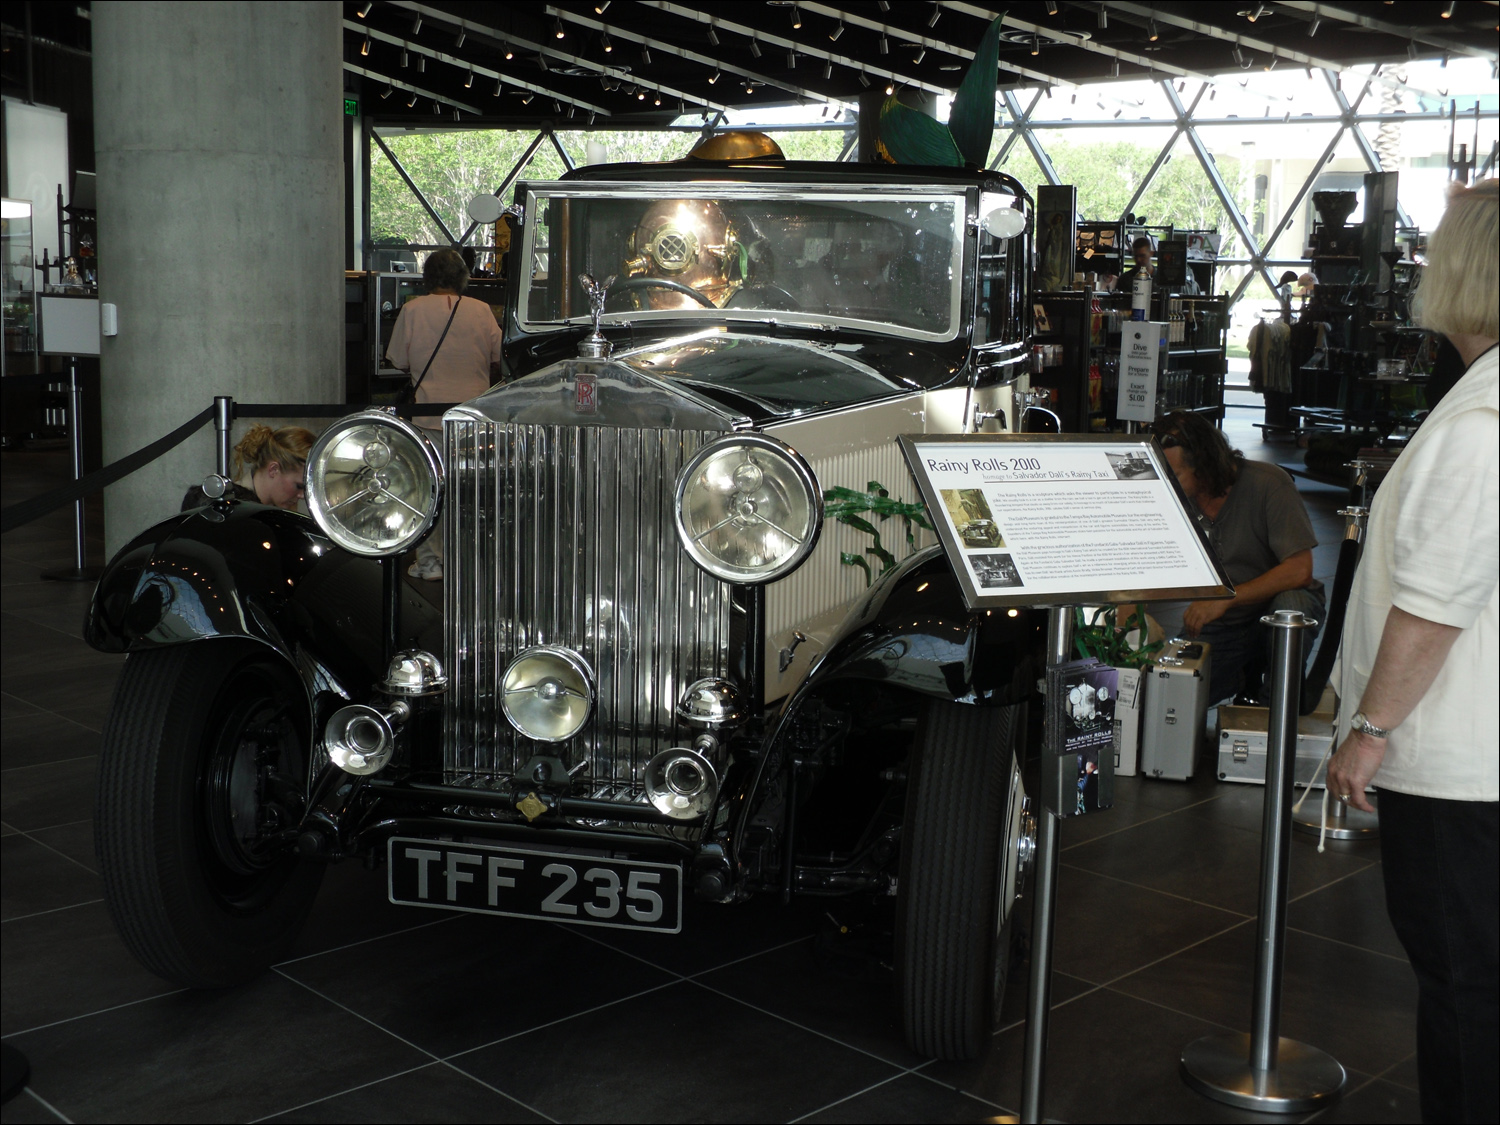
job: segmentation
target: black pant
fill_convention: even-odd
[[[1388,913],[1418,979],[1418,1067],[1420,1100],[1423,1122],[1493,1122],[1500,1118],[1497,1102],[1497,1068],[1500,1064],[1500,868],[1497,832],[1500,827],[1500,804],[1436,799],[1382,790],[1379,795],[1380,839]]]

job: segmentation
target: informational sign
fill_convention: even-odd
[[[98,298],[43,295],[38,298],[41,336],[41,350],[43,354],[71,356],[98,356],[100,352],[101,322]]]
[[[1150,423],[1155,420],[1160,354],[1165,347],[1168,326],[1162,322],[1133,321],[1123,324],[1116,411],[1116,416],[1121,420]]]
[[[1152,438],[1102,435],[914,435],[899,439],[971,608],[1118,603],[1165,599],[1196,599],[1233,596],[1232,585],[1191,513],[1158,444]]]

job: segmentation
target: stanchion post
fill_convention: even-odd
[[[1032,935],[1028,1002],[1023,1061],[1023,1085],[1019,1120],[1024,1123],[1041,1123],[1044,1119],[1044,1091],[1057,882],[1060,847],[1060,821],[1053,803],[1058,787],[1049,772],[1059,767],[1050,739],[1044,738],[1041,787],[1042,793],[1035,864]],[[1073,607],[1064,605],[1050,610],[1048,624],[1049,666],[1069,661],[1072,648]]]
[[[1214,1100],[1258,1112],[1301,1113],[1325,1106],[1341,1092],[1345,1081],[1344,1068],[1331,1056],[1312,1046],[1279,1036],[1294,764],[1301,682],[1301,632],[1317,624],[1296,611],[1282,610],[1260,620],[1274,630],[1273,685],[1268,731],[1267,774],[1264,801],[1259,911],[1250,1034],[1220,1034],[1197,1039],[1183,1050],[1180,1062],[1183,1078],[1192,1089]]]
[[[234,417],[234,399],[229,396],[214,396],[214,417],[216,460],[216,473],[227,480],[230,476],[232,460],[232,425]]]
[[[84,473],[83,394],[77,368],[77,357],[68,357],[68,427],[72,477],[74,481],[82,480]],[[85,500],[81,496],[73,502],[73,566],[42,571],[41,577],[48,580],[69,581],[94,581],[102,574],[101,568],[89,568],[86,563],[86,531]]]

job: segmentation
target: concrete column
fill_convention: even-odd
[[[101,301],[118,305],[119,335],[101,342],[104,457],[108,463],[180,425],[224,393],[246,402],[335,402],[343,399],[343,213],[341,7],[337,2],[178,2],[97,2],[92,6]],[[211,427],[105,491],[106,546],[111,554],[141,531],[176,511],[184,491],[214,468]]]

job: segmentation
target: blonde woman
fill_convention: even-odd
[[[1388,912],[1419,982],[1417,1063],[1423,1121],[1494,1121],[1500,1118],[1495,1075],[1500,1007],[1500,731],[1491,702],[1500,676],[1500,377],[1500,182],[1492,179],[1455,192],[1431,243],[1418,299],[1418,321],[1449,338],[1468,369],[1424,422],[1387,477],[1372,504],[1367,543],[1349,600],[1335,680],[1340,696],[1340,744],[1328,767],[1328,793],[1369,812],[1366,785],[1378,787],[1382,865]],[[1358,1006],[1363,981],[1341,973],[1337,993]]]
[[[291,510],[296,509],[304,494],[306,459],[316,436],[305,428],[293,426],[274,430],[263,424],[250,427],[235,447],[231,491],[234,499]],[[184,495],[181,510],[186,511],[203,506],[209,502],[201,487],[195,485]]]

